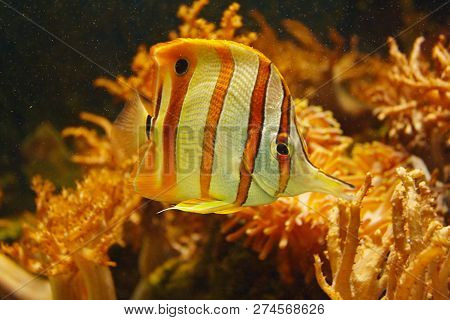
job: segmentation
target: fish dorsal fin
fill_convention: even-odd
[[[128,156],[137,153],[143,144],[144,144],[148,141],[147,134],[149,123],[147,123],[148,117],[149,116],[138,94],[136,94],[134,98],[128,102],[126,104],[114,123],[112,133],[112,139],[113,145]]]

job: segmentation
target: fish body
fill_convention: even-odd
[[[312,165],[307,157],[305,143],[298,130],[294,113],[294,103],[285,81],[273,63],[261,53],[250,47],[230,41],[218,40],[179,39],[153,46],[150,52],[153,63],[151,82],[153,96],[147,99],[138,97],[127,105],[115,123],[115,138],[131,152],[140,148],[140,157],[131,182],[136,192],[150,199],[175,204],[173,208],[185,211],[203,213],[232,213],[244,206],[268,204],[283,196],[292,196],[311,191],[324,192],[346,197],[344,191],[349,185],[324,173]]]

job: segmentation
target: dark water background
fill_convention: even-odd
[[[77,173],[64,156],[56,155],[52,158],[52,148],[35,142],[41,139],[53,145],[62,144],[56,133],[68,125],[76,125],[80,123],[78,116],[81,111],[90,111],[113,119],[120,110],[120,103],[102,90],[93,88],[92,81],[98,77],[110,77],[117,74],[130,75],[130,63],[139,45],[144,43],[149,45],[166,40],[169,31],[176,29],[180,22],[176,16],[179,5],[187,1],[135,1],[114,0],[102,1],[51,1],[47,0],[19,1],[8,0],[8,4],[82,53],[85,57],[63,44],[7,6],[0,0],[0,185],[5,194],[0,216],[19,211],[32,206],[33,195],[28,186],[31,175],[41,171],[60,186],[72,180]],[[397,34],[411,24],[406,17],[411,16],[413,22],[446,2],[442,1],[369,0],[365,1],[345,0],[258,1],[246,0],[240,2],[245,26],[254,29],[258,28],[248,15],[250,10],[257,9],[264,15],[271,25],[282,33],[279,20],[287,18],[296,19],[308,25],[322,41],[326,42],[328,29],[333,26],[348,40],[354,33],[360,37],[360,49],[369,52],[383,43],[388,36]],[[408,45],[418,35],[436,34],[449,25],[450,5],[447,5],[413,28],[402,38],[401,44]],[[221,13],[232,1],[212,1],[200,14],[211,21],[220,21]]]

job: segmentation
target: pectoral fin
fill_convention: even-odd
[[[227,214],[235,212],[240,210],[241,208],[229,203],[222,201],[218,200],[196,199],[190,199],[192,200],[183,201],[170,209],[175,209],[183,211],[203,214],[214,213],[223,214]]]

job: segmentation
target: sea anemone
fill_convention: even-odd
[[[38,176],[33,179],[32,187],[36,195],[36,211],[33,219],[24,223],[21,239],[11,245],[2,244],[2,251],[15,259],[26,269],[33,273],[49,277],[54,297],[59,298],[114,298],[115,294],[109,267],[116,264],[108,258],[108,249],[114,244],[123,244],[122,237],[123,225],[137,210],[142,199],[127,184],[125,180],[135,161],[131,159],[114,160],[109,138],[111,125],[106,119],[88,114],[83,114],[83,118],[95,123],[104,128],[107,135],[102,137],[84,127],[66,129],[62,134],[74,136],[83,147],[80,154],[74,155],[74,161],[87,165],[100,165],[102,166],[89,168],[82,180],[78,181],[75,188],[65,188],[57,193],[54,185]]]

